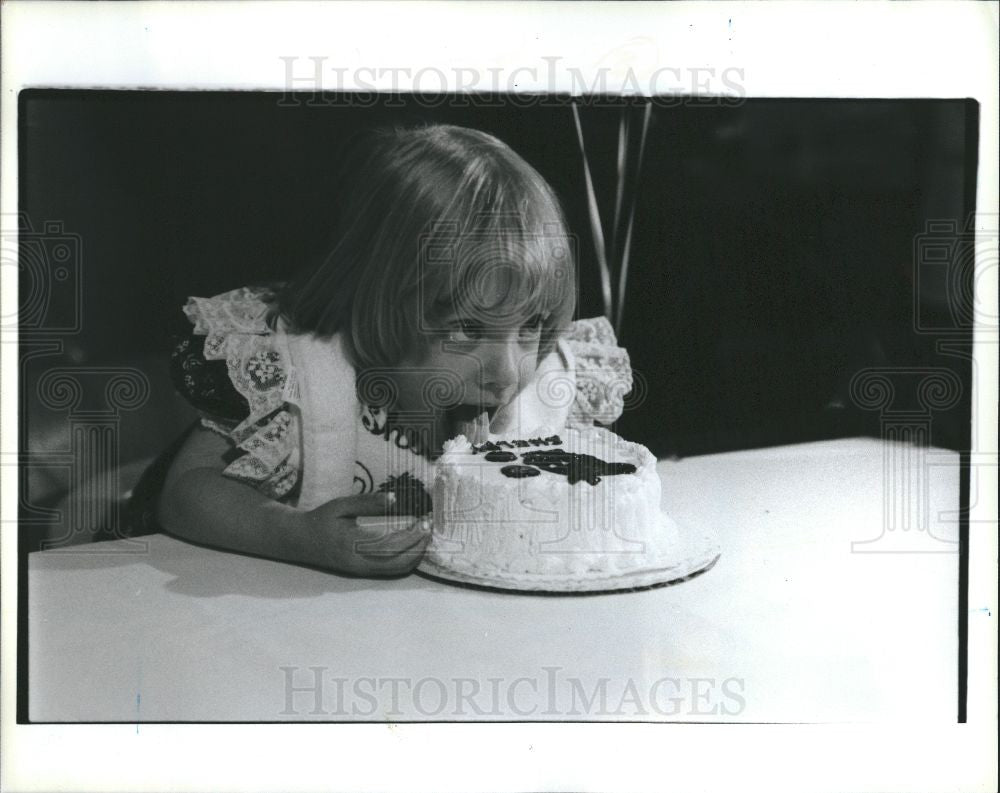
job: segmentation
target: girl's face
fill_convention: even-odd
[[[448,412],[458,421],[469,420],[486,411],[491,419],[500,408],[509,403],[529,382],[536,371],[544,317],[526,306],[504,304],[506,290],[503,283],[484,283],[482,279],[478,282],[476,299],[456,300],[451,298],[425,318],[420,331],[423,337],[420,352],[400,366],[396,376],[400,409],[422,413]]]
[[[400,406],[403,410],[421,412],[455,411],[465,418],[472,418],[485,410],[492,418],[498,409],[510,402],[532,378],[536,370],[543,317],[536,315],[523,320],[513,319],[488,322],[454,313],[439,320],[426,334],[421,359],[404,362],[397,374]]]
[[[551,319],[551,285],[538,265],[548,266],[549,238],[506,239],[485,234],[464,239],[437,268],[424,274],[416,342],[413,355],[395,367],[396,407],[417,421],[426,416],[445,440],[486,412],[490,421],[531,382],[537,370],[541,341]]]

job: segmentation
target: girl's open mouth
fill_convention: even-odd
[[[461,422],[470,422],[476,420],[482,413],[486,412],[491,423],[496,414],[500,409],[501,405],[486,405],[475,403],[457,405],[449,411],[455,420]]]
[[[448,411],[451,438],[463,434],[471,443],[481,443],[487,441],[490,431],[490,426],[495,415],[500,409],[499,405],[486,406],[478,404],[462,404]]]

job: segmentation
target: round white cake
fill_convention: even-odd
[[[533,433],[530,439],[491,435],[486,443],[473,446],[463,434],[446,443],[436,466],[433,499],[433,536],[425,557],[435,566],[478,577],[534,575],[550,576],[623,573],[655,567],[659,559],[669,558],[678,538],[676,528],[660,514],[661,488],[654,455],[641,444],[630,442],[602,427],[587,429],[563,429],[553,433]]]

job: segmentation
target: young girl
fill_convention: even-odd
[[[366,155],[355,155],[347,180],[336,187],[349,197],[328,257],[281,287],[238,289],[209,299],[191,298],[184,309],[194,328],[175,350],[172,369],[178,387],[203,418],[164,463],[169,466],[154,511],[162,529],[184,538],[242,552],[359,575],[400,575],[413,569],[428,541],[433,464],[445,440],[462,433],[479,442],[490,432],[516,432],[523,438],[543,429],[613,423],[632,384],[628,357],[604,318],[572,322],[576,282],[573,249],[557,199],[542,177],[506,145],[486,133],[452,126],[430,125],[375,132]]]

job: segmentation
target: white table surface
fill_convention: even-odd
[[[145,537],[146,550],[132,553],[123,541],[31,554],[29,561],[29,714],[32,721],[221,721],[522,720],[785,721],[955,720],[957,704],[957,525],[950,515],[959,505],[958,454],[932,449],[906,481],[923,481],[926,490],[900,493],[899,461],[913,458],[907,448],[871,439],[851,439],[661,461],[665,508],[683,527],[716,529],[723,553],[713,570],[682,584],[633,593],[581,596],[527,596],[454,587],[415,575],[395,580],[363,580],[197,547],[163,535]],[[852,543],[879,537],[901,503],[926,516],[928,532],[893,533],[852,550]],[[316,666],[324,688],[287,695],[286,683],[305,688],[314,681]]]

